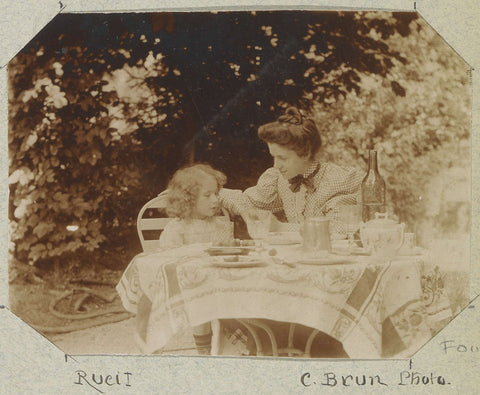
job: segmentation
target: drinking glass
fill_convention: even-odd
[[[351,252],[355,247],[354,235],[359,228],[362,217],[362,205],[344,205],[339,207],[339,211],[338,220],[343,224],[348,240],[348,250]]]
[[[218,231],[213,241],[214,245],[223,246],[231,246],[234,240],[234,223],[230,221],[228,217],[217,217],[217,221],[218,221],[220,226]]]
[[[331,251],[331,247],[330,232],[329,228],[330,220],[328,217],[315,217],[311,218],[307,218],[303,223],[302,229],[303,245],[304,250],[308,252],[317,251],[324,251],[330,253]]]
[[[262,247],[262,242],[268,235],[270,229],[271,215],[270,211],[260,210],[251,213],[248,218],[247,225],[249,235],[254,239],[257,246]]]

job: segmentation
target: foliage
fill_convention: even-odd
[[[168,178],[176,168],[193,159],[211,162],[230,176],[229,186],[244,187],[252,183],[269,162],[265,147],[256,137],[257,126],[279,116],[285,106],[293,104],[307,110],[314,109],[330,147],[326,152],[337,160],[359,161],[369,144],[379,144],[393,160],[384,166],[392,193],[401,193],[405,180],[395,183],[396,166],[404,166],[411,152],[406,142],[415,131],[422,130],[413,147],[419,158],[448,144],[453,129],[464,137],[466,130],[445,123],[446,118],[457,119],[465,103],[455,103],[458,94],[463,94],[464,80],[452,89],[456,66],[449,59],[431,58],[428,48],[433,38],[422,41],[419,33],[410,29],[415,13],[339,12],[281,12],[181,13],[60,15],[9,64],[9,93],[10,209],[12,249],[16,259],[33,264],[56,262],[77,258],[98,261],[99,251],[116,250],[125,261],[139,248],[134,227],[137,212],[143,203],[164,188]],[[449,70],[435,92],[415,85],[435,82],[436,67]],[[417,40],[422,46],[422,55],[431,61],[407,55],[417,52]],[[423,79],[423,73],[430,67],[430,79]],[[439,116],[422,118],[422,114],[432,115],[433,108]],[[423,122],[417,129],[412,119]],[[415,108],[413,99],[424,106]],[[450,95],[447,102],[443,90]]]
[[[93,252],[115,234],[121,241],[130,231],[125,232],[133,224],[131,208],[135,201],[133,192],[139,191],[139,173],[133,157],[139,148],[128,135],[118,139],[110,126],[111,118],[109,104],[118,98],[115,92],[105,92],[101,87],[105,85],[96,74],[87,72],[92,65],[83,55],[81,48],[68,48],[76,55],[70,54],[67,61],[62,57],[46,56],[43,49],[30,50],[18,55],[9,65],[10,88],[9,109],[10,128],[9,143],[11,173],[9,180],[11,191],[10,213],[12,221],[11,239],[15,245],[15,254],[18,260],[31,263],[43,260],[59,261],[73,254]]]
[[[174,33],[163,30],[153,35],[145,34],[145,44],[158,42],[147,56],[149,68],[158,70],[157,75],[145,79],[157,102],[152,107],[156,113],[161,113],[164,118],[156,125],[169,133],[182,133],[177,138],[187,149],[195,146],[195,159],[210,162],[230,175],[230,186],[243,187],[244,178],[251,176],[251,159],[257,158],[254,178],[269,161],[263,145],[258,143],[256,132],[259,125],[270,121],[283,112],[286,106],[293,104],[309,110],[314,102],[334,101],[337,97],[359,89],[359,73],[385,75],[395,59],[400,63],[406,59],[376,37],[388,37],[397,32],[408,34],[408,24],[415,14],[398,14],[393,17],[389,14],[370,13],[304,12],[259,12],[253,13],[231,12],[233,13],[175,14],[170,17],[175,26]],[[140,115],[131,118],[144,134],[141,138],[158,153],[160,147],[155,145],[156,137],[150,138],[153,130],[147,131]],[[194,157],[191,151],[183,156]]]
[[[325,155],[327,159],[348,163],[355,163],[361,168],[366,168],[369,149],[376,149],[380,156],[379,161],[380,171],[387,184],[389,209],[406,223],[410,231],[417,233],[422,241],[433,235],[426,227],[437,227],[435,236],[439,237],[451,231],[452,221],[442,222],[439,216],[444,207],[432,214],[432,207],[440,204],[442,185],[432,191],[432,183],[450,184],[459,180],[458,174],[452,179],[450,168],[463,169],[465,181],[468,185],[470,133],[470,103],[467,65],[442,41],[441,37],[422,21],[413,21],[410,28],[420,34],[407,37],[392,36],[386,42],[389,46],[408,56],[409,61],[405,64],[395,64],[385,79],[374,76],[361,76],[361,94],[351,93],[346,98],[326,107],[317,104],[315,117],[326,141]],[[394,80],[405,90],[402,95],[395,94],[389,87]],[[466,191],[459,190],[456,198],[468,204],[469,196],[462,196]]]

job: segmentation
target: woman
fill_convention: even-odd
[[[247,223],[255,209],[269,210],[278,217],[286,218],[287,222],[300,225],[306,217],[328,216],[333,219],[333,232],[343,233],[336,220],[340,206],[357,204],[363,174],[353,169],[319,161],[319,153],[323,142],[313,120],[303,117],[296,108],[290,107],[277,121],[261,126],[258,131],[259,138],[266,142],[275,165],[267,170],[260,176],[257,185],[244,191],[223,189],[220,194],[223,205],[232,214],[241,215]]]
[[[256,185],[243,191],[224,189],[220,189],[220,196],[223,206],[233,215],[241,215],[247,224],[258,209],[267,210],[288,221],[288,226],[282,226],[283,229],[298,230],[298,226],[307,217],[327,216],[333,219],[331,229],[334,237],[344,237],[344,232],[341,225],[336,220],[341,205],[352,205],[359,202],[361,181],[364,175],[352,168],[341,167],[330,163],[320,162],[319,155],[322,144],[320,135],[313,121],[303,117],[296,108],[288,108],[285,114],[279,117],[277,121],[261,126],[258,131],[259,138],[267,143],[269,151],[274,161],[273,167],[266,170],[260,177]],[[315,357],[344,358],[348,357],[339,341],[320,331],[315,338],[311,356]],[[298,326],[297,341],[306,342],[312,329]],[[237,333],[239,328],[234,322],[222,322],[224,333]],[[269,321],[270,328],[285,335],[286,330],[278,330],[287,323]],[[250,336],[246,336],[249,351],[255,353]]]

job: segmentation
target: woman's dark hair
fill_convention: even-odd
[[[205,179],[210,177],[216,181],[218,190],[220,190],[226,182],[226,176],[221,172],[214,169],[208,164],[197,163],[180,169],[175,172],[168,185],[167,209],[167,213],[170,217],[185,218],[190,218],[195,208],[199,192]]]
[[[319,132],[314,122],[308,118],[303,118],[298,109],[294,107],[290,107],[276,121],[260,126],[258,130],[258,134],[259,138],[267,143],[274,143],[284,147],[293,151],[300,157],[307,157],[312,160],[318,152],[322,144]]]

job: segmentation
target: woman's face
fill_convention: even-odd
[[[277,168],[285,179],[289,179],[299,174],[303,174],[307,169],[310,166],[311,162],[307,157],[302,157],[298,156],[296,152],[275,143],[267,143],[270,153],[273,158],[274,162],[274,167]]]
[[[218,187],[217,183],[214,177],[207,175],[203,183],[200,188],[197,198],[196,205],[193,214],[194,218],[204,219],[216,215],[219,206]]]

